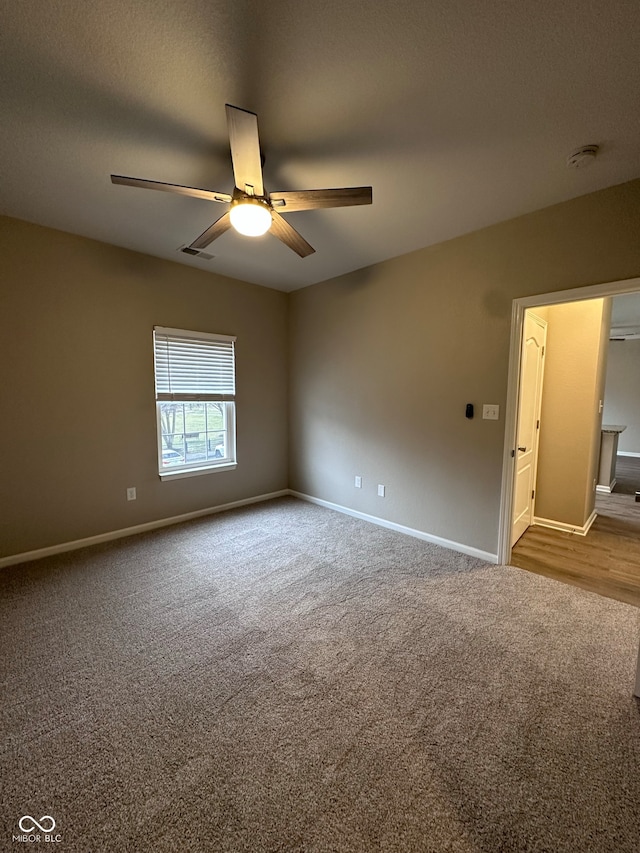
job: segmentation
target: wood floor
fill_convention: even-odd
[[[640,458],[618,457],[616,468],[617,485],[612,495],[598,494],[596,501],[597,518],[586,537],[536,526],[530,527],[516,544],[512,552],[511,564],[518,567],[584,588],[591,591],[640,607],[640,502],[635,502],[635,491],[640,489]]]

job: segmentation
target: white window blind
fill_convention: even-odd
[[[154,343],[156,399],[160,401],[179,400],[233,401],[235,397],[235,337],[154,327]]]

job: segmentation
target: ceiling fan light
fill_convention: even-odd
[[[232,206],[229,214],[232,226],[241,234],[248,236],[260,236],[266,233],[271,226],[272,220],[270,209],[266,203],[257,199],[244,199],[236,203]]]

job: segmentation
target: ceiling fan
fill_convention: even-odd
[[[263,183],[262,164],[256,114],[227,104],[226,111],[235,184],[233,195],[196,188],[111,174],[111,183],[170,192],[231,205],[229,209],[188,246],[182,250],[194,256],[233,226],[237,231],[248,236],[259,236],[269,231],[301,257],[311,255],[316,250],[279,214],[304,210],[372,204],[372,187],[304,190],[266,193]]]

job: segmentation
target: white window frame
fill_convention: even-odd
[[[236,445],[235,390],[235,337],[210,333],[160,327],[153,327],[153,340],[157,435],[157,467],[161,480],[169,480],[211,473],[223,470],[234,470],[237,466]],[[217,402],[224,403],[223,410],[225,441],[225,456],[167,467],[162,466],[163,443],[161,405],[166,402],[183,403],[198,403]],[[211,356],[222,367],[219,373],[211,369]],[[203,359],[198,363],[198,349],[202,351]],[[185,361],[185,346],[189,354]]]

